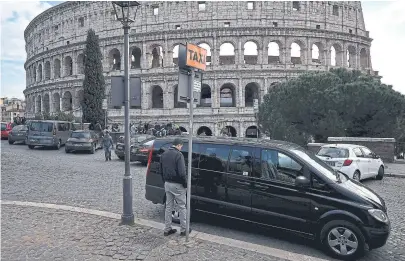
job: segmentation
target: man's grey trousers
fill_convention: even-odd
[[[176,183],[169,182],[165,182],[166,201],[165,218],[165,232],[171,231],[172,227],[172,212],[174,208],[175,200],[179,208],[177,208],[179,212],[181,233],[186,231],[186,195],[187,189],[183,187],[183,185]]]

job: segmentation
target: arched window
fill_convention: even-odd
[[[152,68],[156,68],[163,67],[163,50],[161,46],[156,46],[158,47],[153,48],[152,53]]]
[[[257,44],[251,41],[249,41],[244,44],[244,63],[247,64],[257,64],[258,60],[258,55]]]
[[[161,87],[159,86],[154,86],[152,90],[152,108],[163,108],[164,103],[163,102],[163,91]]]
[[[219,61],[220,65],[226,65],[235,64],[235,53],[234,46],[230,43],[225,43],[220,46],[220,54]]]
[[[66,91],[63,96],[62,103],[63,111],[71,111],[73,108],[73,101],[71,93],[68,91]]]
[[[110,70],[121,70],[121,57],[120,53],[118,49],[114,48],[109,53],[109,60]]]
[[[367,51],[365,48],[362,48],[360,52],[360,65],[361,69],[365,69],[369,68],[369,63]]]
[[[274,42],[270,42],[268,46],[268,62],[269,64],[273,64],[280,63],[280,48],[278,43]]]
[[[77,58],[78,70],[78,74],[84,74],[84,54],[79,54]]]
[[[59,59],[55,59],[54,62],[54,78],[56,79],[61,77],[61,61]]]
[[[142,54],[140,48],[136,47],[135,46],[132,50],[131,55],[131,67],[132,69],[136,69],[141,68],[141,58]]]
[[[42,81],[42,64],[39,64],[38,69],[38,81]]]
[[[205,43],[201,43],[200,45],[199,43],[199,46],[207,50],[206,64],[207,66],[211,64],[211,52],[210,48],[211,49],[209,45]]]
[[[59,93],[54,93],[53,96],[53,112],[57,112],[60,111],[60,97]]]
[[[259,99],[259,86],[255,83],[250,83],[245,86],[245,107],[253,107],[254,103],[254,99]]]
[[[302,55],[301,48],[299,44],[294,42],[294,43],[291,44],[291,62],[294,64],[301,64],[302,62]]]
[[[197,135],[200,136],[200,135],[205,136],[212,136],[212,132],[210,128],[205,126],[201,126],[197,131]]]
[[[43,98],[43,106],[44,112],[49,113],[50,111],[50,101],[49,94],[45,94]]]
[[[235,107],[236,105],[234,90],[234,89],[233,85],[229,84],[225,84],[221,87],[220,92],[220,107]]]
[[[211,89],[209,85],[205,84],[203,84],[201,89],[200,106],[203,107],[210,107],[212,106]]]
[[[173,66],[177,66],[178,64],[179,47],[179,46],[180,45],[176,45],[173,49]]]
[[[321,63],[320,60],[320,50],[317,44],[313,44],[312,47],[312,62],[316,64],[320,64]]]
[[[356,51],[355,47],[353,46],[349,46],[347,50],[347,66],[351,68],[355,68]]]
[[[51,70],[50,63],[48,60],[45,64],[45,80],[49,80],[50,78]]]
[[[64,69],[65,76],[69,76],[73,75],[73,67],[72,58],[70,56],[66,56],[68,57],[65,57],[64,64],[64,68],[65,70]]]

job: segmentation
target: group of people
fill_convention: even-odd
[[[177,124],[170,123],[164,124],[160,124],[162,123],[155,122],[155,124],[149,123],[151,122],[142,124],[142,122],[138,122],[140,123],[137,125],[133,123],[130,126],[130,130],[132,135],[137,134],[147,134],[152,135],[157,137],[161,137],[169,135],[180,135],[182,132]]]

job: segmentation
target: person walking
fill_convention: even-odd
[[[109,132],[110,131],[106,130],[104,135],[102,139],[102,142],[105,153],[105,157],[106,161],[110,160],[111,162],[111,151],[113,147],[113,142],[112,138],[109,134]]]
[[[165,221],[164,236],[168,236],[177,232],[177,230],[172,228],[172,213],[174,206],[175,201],[178,206],[180,221],[180,229],[181,227],[180,236],[186,236],[186,209],[187,175],[184,157],[182,153],[180,152],[183,146],[182,139],[177,138],[172,142],[172,147],[165,151],[161,156],[160,162],[162,171],[166,196]]]

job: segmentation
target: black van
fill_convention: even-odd
[[[345,174],[335,171],[312,153],[293,143],[271,140],[257,140],[226,138],[201,137],[193,139],[191,200],[192,212],[199,211],[246,221],[299,233],[321,242],[327,252],[341,259],[353,258],[363,255],[366,243],[370,249],[381,247],[386,243],[390,232],[390,225],[384,200],[371,190],[360,183],[350,179]],[[159,160],[162,153],[171,146],[173,139],[168,137],[155,140],[149,154],[146,182],[146,198],[154,203],[165,204],[165,195]],[[183,153],[187,164],[188,144],[186,137],[184,139]]]

